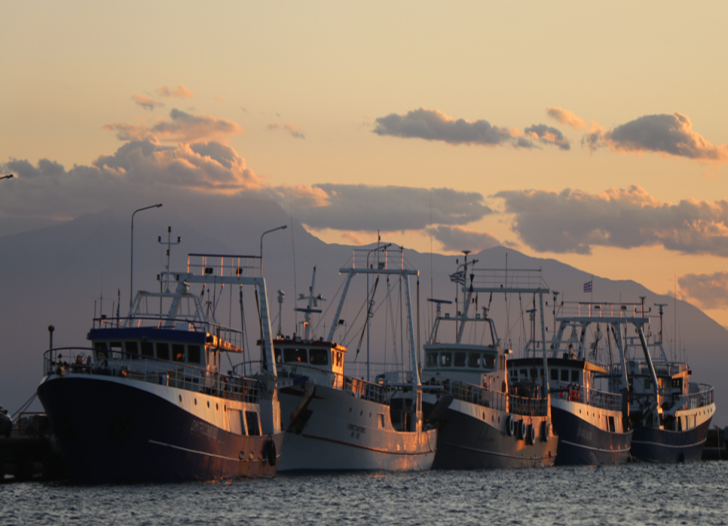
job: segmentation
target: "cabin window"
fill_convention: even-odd
[[[245,413],[248,432],[248,435],[254,436],[258,436],[261,434],[259,425],[258,416],[257,412],[253,411],[246,411]]]
[[[466,353],[462,352],[456,352],[454,356],[454,366],[457,367],[465,367],[466,363]]]
[[[342,365],[343,360],[343,356],[341,352],[337,350],[336,355],[336,366],[339,367]]]
[[[158,343],[156,344],[157,354],[157,358],[160,359],[165,360],[169,360],[169,345],[166,343]]]
[[[281,351],[279,348],[274,348],[275,363],[280,364],[282,360]]]
[[[126,341],[125,344],[125,351],[127,355],[127,358],[132,359],[138,359],[138,345],[136,341]]]
[[[329,351],[325,349],[309,349],[309,355],[310,363],[314,365],[328,365],[328,357]]]
[[[537,369],[534,368],[530,370],[530,377],[533,378],[537,378]]]
[[[682,389],[682,378],[675,378],[677,379],[672,379],[672,386],[673,388]]]
[[[562,371],[561,369],[561,381],[564,382],[568,382],[569,380],[569,372],[567,369],[563,369]]]
[[[106,348],[107,350],[106,342],[96,342],[94,343],[94,347],[96,350],[96,360],[102,361],[106,359],[107,357]]]
[[[180,344],[172,344],[172,355],[174,361],[183,362],[185,359],[185,354],[184,345]]]
[[[289,363],[304,363],[308,362],[307,357],[306,349],[299,349],[287,348],[283,350],[284,362]]]
[[[579,382],[579,371],[575,370],[572,370],[571,373],[571,382]]]
[[[142,356],[154,358],[154,352],[153,343],[145,341],[141,341],[141,352]]]
[[[496,357],[495,355],[489,354],[485,354],[484,357],[484,367],[491,370],[495,369]]]
[[[558,369],[552,368],[550,371],[550,379],[553,381],[558,381]]]
[[[650,389],[651,387],[651,379],[649,378],[645,378],[644,381],[644,389]]]
[[[480,354],[478,353],[469,353],[468,356],[468,367],[473,368],[479,368],[481,363]]]
[[[199,364],[201,359],[200,346],[198,345],[189,345],[187,351],[188,349],[188,362],[193,363]]]
[[[122,358],[121,349],[122,351],[122,346],[121,342],[111,342],[110,345],[110,357],[111,359],[115,359],[117,360]]]
[[[528,375],[528,371],[525,369],[523,369],[519,371],[519,375],[520,379],[527,379]]]
[[[448,352],[444,352],[440,353],[440,365],[446,367],[450,367],[452,363],[452,353]]]
[[[437,365],[437,352],[430,352],[426,353],[426,367],[436,367]]]

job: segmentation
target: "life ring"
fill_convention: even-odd
[[[535,429],[533,425],[529,425],[526,437],[527,435],[527,443],[532,446],[535,442]]]
[[[524,420],[520,420],[519,422],[518,431],[518,438],[521,440],[525,440],[526,434],[526,424]]]
[[[276,465],[277,458],[276,451],[276,446],[271,436],[265,446],[265,451],[269,465],[273,467]]]
[[[513,436],[515,431],[515,423],[513,418],[510,415],[506,417],[505,426],[506,434],[509,436]]]

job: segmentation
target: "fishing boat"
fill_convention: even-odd
[[[665,304],[654,304],[659,310],[659,332],[654,338],[642,329],[649,321],[650,310],[645,311],[644,297],[640,303],[622,306],[623,310],[632,310],[637,336],[625,335],[621,363],[614,368],[613,380],[630,393],[629,417],[634,430],[631,452],[633,458],[641,461],[667,463],[700,461],[711,421],[715,413],[714,392],[712,385],[690,382],[692,371],[688,364],[669,357],[663,346],[663,317]]]
[[[625,463],[629,458],[633,434],[626,410],[626,398],[607,381],[611,365],[596,363],[597,353],[603,338],[601,327],[602,323],[607,329],[607,342],[611,344],[612,337],[616,338],[615,346],[621,349],[620,328],[626,320],[611,313],[609,304],[561,302],[555,321],[558,325],[551,343],[546,368],[543,367],[541,358],[529,357],[533,352],[527,348],[524,357],[509,361],[509,375],[513,383],[526,384],[540,381],[547,370],[551,395],[551,411],[555,432],[559,437],[556,465],[599,465]],[[587,346],[586,339],[591,330],[593,341]]]
[[[536,384],[512,385],[507,374],[507,364],[512,351],[503,346],[487,306],[477,313],[477,294],[510,293],[529,293],[540,296],[548,292],[540,277],[540,272],[468,268],[478,261],[468,262],[466,250],[464,262],[450,278],[463,294],[462,310],[456,304],[456,315],[442,314],[442,305],[452,303],[445,300],[436,300],[436,314],[431,334],[424,347],[425,359],[423,374],[430,391],[425,393],[424,406],[429,419],[437,422],[439,430],[437,452],[433,469],[467,469],[549,466],[555,463],[559,438],[553,431],[549,409],[549,392]],[[450,339],[441,335],[449,330]]]
[[[314,303],[321,297],[314,295],[315,268],[306,306],[303,310],[305,319],[303,335],[281,336],[274,341],[276,365],[281,379],[293,383],[280,389],[281,409],[286,429],[284,441],[285,454],[281,459],[279,471],[306,470],[355,470],[418,471],[430,469],[435,457],[438,432],[422,419],[422,389],[417,367],[410,293],[409,276],[418,276],[418,271],[407,267],[402,250],[386,250],[390,245],[379,245],[375,250],[355,250],[349,266],[339,269],[346,277],[342,294],[327,338],[316,338],[311,323],[311,314],[321,312]],[[376,276],[377,283],[380,276],[400,278],[405,287],[407,331],[412,369],[403,374],[379,376],[379,382],[345,375],[347,347],[334,341],[335,330],[341,326],[340,317],[352,279],[361,274]],[[367,291],[366,323],[369,323],[373,303]]]
[[[283,445],[275,365],[265,281],[261,274],[261,257],[189,254],[185,272],[171,273],[168,268],[161,276],[160,292],[139,291],[126,318],[99,316],[86,336],[91,345],[86,348],[54,348],[52,342],[43,359],[44,376],[36,392],[49,417],[72,480],[85,483],[204,480],[237,477],[270,477],[276,473]],[[266,367],[256,375],[246,376],[240,366],[223,373],[222,355],[240,356],[243,352],[243,331],[219,324],[215,315],[224,286],[240,289],[240,305],[244,286],[255,287],[260,307],[260,322]],[[194,285],[202,286],[202,293],[191,291]]]

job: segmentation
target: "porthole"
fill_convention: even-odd
[[[179,401],[182,402],[182,398],[180,394],[179,397]]]
[[[207,407],[210,408],[210,403],[211,402],[207,401]]]
[[[197,405],[197,400],[195,397],[194,402],[194,404]]]

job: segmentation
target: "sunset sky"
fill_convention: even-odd
[[[636,280],[658,293],[673,292],[700,307],[721,324],[728,325],[728,126],[725,28],[727,2],[496,3],[492,2],[216,2],[0,2],[0,169],[16,178],[0,181],[0,235],[14,234],[115,206],[130,210],[165,199],[165,207],[174,205],[173,192],[204,192],[228,201],[247,191],[275,201],[324,241],[363,245],[376,241],[376,233],[416,250],[448,253],[506,245],[530,255],[554,258],[605,278]]]

